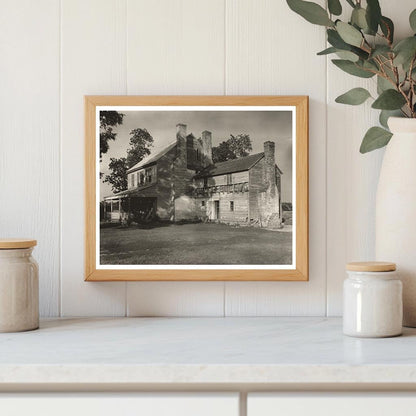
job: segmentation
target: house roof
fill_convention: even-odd
[[[195,177],[200,177],[213,176],[235,172],[245,171],[249,169],[253,166],[261,159],[265,156],[263,152],[239,158],[217,163],[206,168],[199,172]]]
[[[259,153],[222,162],[207,167],[194,176],[197,177],[215,176],[234,172],[238,172],[248,170],[264,157],[264,152]],[[128,169],[127,173],[131,173],[138,170],[155,163],[162,157],[176,146],[176,141],[170,144],[154,155],[150,155],[135,165]],[[277,167],[280,173],[282,173],[279,167]]]
[[[154,155],[151,154],[135,165],[128,169],[127,173],[130,173],[147,166],[157,162],[159,159],[176,146],[176,141],[163,148],[161,151]]]

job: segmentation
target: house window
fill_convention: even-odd
[[[199,149],[196,149],[196,160],[199,161],[200,160],[200,156]]]
[[[233,212],[234,210],[234,201],[230,201],[230,211]]]
[[[111,212],[120,212],[120,200],[111,200]]]
[[[148,168],[147,170],[146,168],[145,174],[146,178],[145,179],[146,183],[151,183],[152,181],[152,168]]]
[[[208,178],[204,178],[204,187],[205,189],[208,185]]]
[[[138,174],[134,173],[132,175],[132,186],[135,187],[137,186],[137,175]]]
[[[145,176],[143,172],[144,171],[140,172],[140,185],[144,185],[145,181]]]
[[[201,201],[201,207],[204,208],[205,206],[205,201],[203,201],[205,200]]]
[[[232,174],[230,173],[231,174],[227,174],[226,177],[227,185],[231,185],[232,183]]]

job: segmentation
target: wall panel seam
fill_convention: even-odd
[[[224,95],[227,95],[227,0],[223,0],[224,26],[224,40],[223,44],[224,50],[224,85]],[[223,317],[226,317],[226,303],[227,299],[226,288],[226,282],[224,282],[223,285]]]
[[[325,75],[325,84],[326,88],[325,95],[325,122],[326,126],[325,131],[325,181],[326,188],[325,193],[325,259],[325,264],[324,268],[325,274],[325,314],[328,318],[328,214],[328,189],[329,191],[328,182],[328,139],[329,135],[328,128],[328,104],[329,78],[329,74],[328,70],[329,62],[328,56],[326,56]]]
[[[129,35],[128,20],[129,0],[125,0],[125,63],[125,94],[129,96],[128,75],[128,65]],[[123,282],[125,288],[124,293],[124,312],[126,318],[128,315],[128,282]]]
[[[325,279],[325,291],[324,295],[325,303],[325,316],[328,317],[328,214],[328,193],[329,188],[328,183],[328,136],[329,138],[328,129],[328,105],[329,77],[329,73],[328,69],[329,63],[328,55],[324,57],[326,61],[325,66],[325,234],[325,240],[324,242],[325,246],[324,250],[325,256],[325,263],[324,267]],[[324,45],[327,46],[326,35],[325,33],[324,41]],[[326,8],[328,9],[328,5]]]
[[[63,29],[62,25],[63,19],[63,0],[59,0],[59,70],[59,92],[58,90],[59,98],[59,215],[59,231],[59,264],[58,271],[59,269],[58,288],[58,314],[60,318],[62,315],[62,272],[63,274],[62,265],[62,237],[63,221],[62,208],[63,184],[62,186],[63,178],[63,153],[62,155],[63,147],[62,116],[63,101],[62,100],[63,96],[62,91],[62,87],[63,83],[62,79],[63,59]]]
[[[227,0],[224,0],[224,95],[227,95]],[[224,284],[224,288],[225,290],[225,286]]]

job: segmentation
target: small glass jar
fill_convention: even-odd
[[[31,255],[33,248],[36,244],[36,240],[9,240],[0,240],[0,332],[16,332],[37,329],[39,326],[39,296],[38,265]]]
[[[347,335],[357,337],[374,337],[372,338],[399,336],[402,332],[403,307],[402,302],[402,284],[396,273],[396,267],[395,263],[377,262],[347,263],[348,278],[344,282],[344,291],[343,332]]]

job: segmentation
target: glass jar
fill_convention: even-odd
[[[35,329],[39,327],[39,294],[38,265],[31,255],[36,242],[35,240],[0,240],[0,332],[15,332]]]
[[[389,337],[401,335],[402,331],[403,308],[402,303],[402,284],[396,273],[396,267],[395,263],[377,262],[347,263],[348,278],[344,282],[344,296],[343,329],[344,334],[357,337]]]

